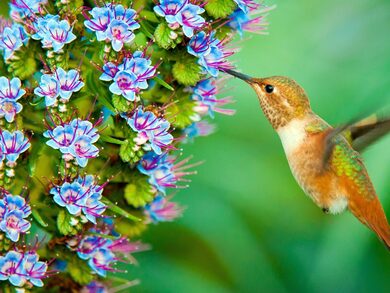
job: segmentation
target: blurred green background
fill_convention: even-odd
[[[326,215],[307,198],[297,185],[291,174],[279,140],[261,112],[254,92],[243,82],[234,79],[228,84],[235,87],[226,92],[236,99],[237,114],[232,117],[217,116],[218,133],[206,138],[200,138],[185,147],[185,153],[194,155],[196,160],[206,160],[198,169],[199,174],[192,177],[191,187],[180,192],[174,199],[187,206],[184,217],[175,222],[152,226],[144,235],[143,240],[152,244],[153,250],[135,255],[140,265],[129,267],[129,277],[141,279],[142,284],[131,289],[135,292],[390,292],[390,254],[373,234],[348,213],[336,216]],[[279,6],[269,16],[269,36],[251,36],[239,43],[243,50],[233,57],[239,69],[248,74],[256,76],[285,75],[292,77],[304,86],[310,97],[314,111],[333,124],[342,123],[370,109],[390,104],[390,0],[316,0],[273,0],[266,3]],[[364,153],[366,164],[388,216],[390,217],[390,135]],[[4,0],[0,8],[6,7]]]
[[[307,198],[297,185],[290,172],[279,139],[261,112],[254,92],[240,80],[229,81],[234,88],[226,92],[236,99],[237,114],[232,117],[217,116],[218,132],[210,137],[197,139],[194,144],[185,146],[185,154],[194,154],[196,160],[206,160],[198,169],[199,174],[192,177],[191,187],[179,193],[175,199],[188,207],[181,220],[152,227],[143,238],[153,245],[153,250],[136,255],[140,265],[130,269],[131,275],[142,280],[142,284],[134,288],[134,292],[390,292],[390,255],[374,234],[361,224],[349,213],[336,216],[326,215]],[[251,36],[240,44],[242,51],[233,57],[239,69],[248,74],[257,76],[284,75],[292,77],[304,86],[310,97],[314,111],[333,124],[345,122],[369,109],[390,103],[390,0],[316,0],[274,0],[266,2],[279,6],[269,14],[269,36]],[[366,164],[388,216],[390,217],[390,136],[369,149],[364,155]]]

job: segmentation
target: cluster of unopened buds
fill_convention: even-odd
[[[271,8],[252,0],[195,0],[123,1],[9,0],[9,17],[0,18],[0,183],[0,282],[0,291],[5,292],[14,286],[20,290],[38,291],[43,286],[48,289],[61,287],[62,292],[107,292],[108,288],[118,286],[123,289],[139,282],[111,277],[113,272],[121,272],[116,267],[117,262],[135,263],[132,254],[150,248],[140,242],[139,237],[148,224],[174,220],[182,214],[184,208],[172,200],[172,189],[187,187],[187,176],[195,173],[196,163],[189,164],[190,158],[181,158],[181,146],[199,136],[206,136],[215,130],[208,121],[218,113],[230,115],[235,111],[224,107],[233,102],[230,97],[217,97],[226,77],[222,72],[233,67],[227,58],[237,52],[230,45],[236,35],[242,36],[245,31],[263,33],[267,26],[265,15]]]

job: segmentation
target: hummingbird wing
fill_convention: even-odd
[[[325,144],[323,162],[324,160],[324,166],[329,163],[330,158],[336,143],[335,138],[340,134],[344,136],[350,144],[355,151],[361,152],[388,133],[390,132],[390,118],[380,118],[376,115],[372,115],[362,120],[344,125],[328,130],[324,139]]]

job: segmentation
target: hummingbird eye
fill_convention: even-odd
[[[271,85],[268,84],[264,86],[266,87],[264,88],[266,92],[270,94],[274,91],[274,87]]]

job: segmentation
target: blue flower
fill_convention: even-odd
[[[98,132],[94,125],[88,121],[77,119],[73,119],[71,122],[56,126],[54,129],[50,129],[43,133],[44,137],[51,138],[46,144],[55,149],[59,149],[63,155],[63,158],[67,160],[76,159],[77,164],[82,167],[87,166],[88,159],[93,158],[98,156],[99,150],[94,144],[99,138]]]
[[[220,69],[221,70],[231,69],[233,67],[227,62],[226,58],[230,56],[235,52],[231,51],[226,51],[221,41],[215,38],[214,33],[207,35],[203,31],[192,37],[192,38],[187,46],[187,52],[197,57],[198,57],[198,64],[201,65],[204,70],[212,76],[217,77]]]
[[[197,106],[193,109],[200,114],[204,114],[208,113],[211,118],[214,118],[214,112],[216,112],[228,115],[232,115],[236,112],[234,110],[221,108],[223,105],[229,104],[233,102],[230,97],[222,98],[224,99],[219,99],[216,97],[217,91],[216,79],[208,78],[210,79],[201,80],[193,89],[192,100],[197,101]]]
[[[204,9],[196,5],[192,4],[187,0],[159,0],[160,4],[153,8],[156,14],[160,16],[164,17],[168,24],[173,25],[180,24],[183,28],[183,34],[190,38],[193,37],[194,29],[198,29],[202,28],[205,24],[205,19],[198,14],[204,13]]]
[[[10,27],[5,27],[3,31],[0,34],[0,48],[2,51],[2,55],[3,53],[4,60],[6,60],[13,56],[13,53],[28,42],[28,37],[26,33],[24,28],[20,25],[18,24],[14,24]]]
[[[46,0],[13,0],[9,2],[10,8],[10,14],[12,18],[16,21],[23,19],[34,14],[39,13],[40,7],[48,1]]]
[[[42,279],[46,277],[46,272],[48,267],[47,263],[40,261],[39,260],[39,256],[33,251],[25,252],[22,263],[23,269],[26,279],[30,281],[33,285],[39,287],[43,287],[43,284]]]
[[[172,221],[181,215],[183,210],[178,204],[173,202],[169,202],[167,198],[158,194],[151,203],[145,206],[144,211],[145,215],[148,217],[148,221],[155,223],[161,222]]]
[[[170,123],[164,119],[156,117],[152,112],[148,111],[143,112],[142,107],[138,107],[130,117],[124,117],[129,125],[134,131],[138,133],[138,137],[134,140],[140,145],[149,142],[150,146],[156,154],[161,154],[163,148],[167,148],[173,141],[173,136],[169,133]]]
[[[104,7],[96,7],[90,12],[92,19],[88,14],[84,13],[85,18],[87,19],[84,23],[86,27],[95,32],[98,41],[103,41],[110,40],[114,50],[118,52],[122,49],[124,44],[128,44],[132,42],[135,37],[134,30],[138,29],[140,26],[136,20],[135,22],[136,12],[132,9],[127,9],[122,5],[110,4]]]
[[[114,79],[114,83],[113,83],[109,86],[109,90],[114,94],[119,95],[121,95],[125,98],[130,101],[134,101],[135,99],[135,93],[138,92],[137,85],[137,77],[134,73],[126,71],[120,71],[115,75]]]
[[[20,287],[24,285],[27,279],[26,279],[22,263],[23,261],[23,254],[15,251],[10,251],[4,256],[0,256],[0,280],[3,281],[8,280],[12,285]]]
[[[234,0],[237,4],[239,9],[241,9],[245,14],[249,13],[249,11],[257,9],[260,5],[261,4],[254,2],[256,1],[250,0]]]
[[[215,126],[205,121],[198,121],[200,122],[195,122],[193,123],[189,126],[184,129],[184,132],[186,136],[186,141],[191,141],[196,137],[206,136],[214,132]]]
[[[28,231],[31,225],[25,218],[31,214],[31,208],[25,201],[21,196],[16,195],[6,194],[4,198],[0,200],[0,230],[4,232],[11,241],[16,242],[19,240],[19,235]]]
[[[41,18],[38,18],[36,22],[34,27],[36,32],[32,37],[33,39],[40,40],[44,48],[52,48],[54,52],[59,52],[64,46],[66,44],[70,43],[76,39],[76,36],[72,33],[72,28],[67,20],[60,20],[59,16],[55,16],[49,14]]]
[[[45,74],[41,76],[40,82],[37,88],[34,89],[34,94],[45,98],[45,103],[46,107],[50,107],[51,106],[56,105],[57,99],[59,95],[60,90],[60,86],[59,83],[53,75],[49,74]]]
[[[21,112],[23,108],[21,104],[16,101],[21,98],[26,92],[24,89],[21,89],[21,82],[19,78],[14,78],[10,80],[5,77],[0,77],[0,118],[5,118],[8,123],[13,122],[16,114]]]
[[[59,84],[60,88],[59,89],[59,95],[62,99],[63,100],[69,100],[73,92],[76,92],[80,90],[84,85],[84,84],[80,79],[80,75],[78,71],[73,69],[68,71],[66,71],[60,67],[58,67],[55,72],[54,75]]]
[[[100,249],[94,253],[92,257],[88,261],[89,266],[100,276],[102,277],[106,277],[107,273],[107,271],[112,271],[112,266],[111,268],[110,263],[114,262],[118,259],[115,258],[115,254],[108,249]]]
[[[109,81],[113,80],[118,71],[119,71],[118,66],[111,62],[107,62],[103,67],[102,69],[103,73],[99,78],[101,80],[105,81]]]
[[[110,23],[113,17],[112,14],[111,10],[107,7],[94,7],[89,13],[91,14],[92,18],[87,15],[89,14],[84,13],[84,15],[87,20],[84,21],[84,25],[89,29],[95,32],[96,32],[96,36],[98,41],[104,41],[108,39],[107,30]]]
[[[96,224],[96,217],[100,217],[102,213],[106,210],[106,206],[99,200],[102,198],[103,187],[96,184],[93,175],[87,175],[83,177],[79,177],[70,183],[66,182],[59,186],[54,186],[49,193],[53,195],[53,199],[59,206],[66,207],[70,214],[78,216],[81,215],[81,212],[85,215],[88,220],[95,224]]]
[[[156,66],[152,66],[150,58],[145,58],[144,53],[139,51],[133,53],[132,58],[124,58],[123,63],[117,66],[111,62],[105,64],[102,69],[103,73],[100,77],[101,80],[108,81],[114,80],[109,89],[112,93],[117,95],[121,95],[130,101],[134,101],[136,98],[136,94],[142,89],[148,88],[148,80],[154,77],[156,73]]]
[[[191,4],[187,4],[181,11],[181,12],[178,16],[178,21],[182,26],[184,35],[190,38],[193,36],[195,28],[196,29],[201,29],[205,24],[205,19],[198,15],[204,12],[204,9],[196,5]]]
[[[20,154],[26,151],[30,146],[29,140],[27,139],[21,131],[13,131],[15,132],[4,131],[0,129],[0,145],[4,151],[5,157],[7,160],[9,165],[14,165]]]
[[[266,8],[251,12],[247,13],[240,9],[236,9],[229,17],[230,21],[226,24],[238,32],[242,38],[244,31],[248,31],[254,33],[260,33],[266,29],[268,24],[265,20],[265,16],[264,13],[268,11],[274,7],[269,7],[271,8]]]

